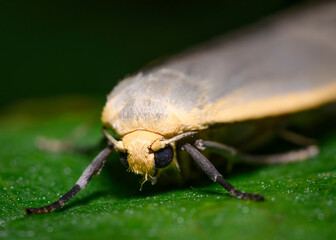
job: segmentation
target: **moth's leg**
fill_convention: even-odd
[[[73,152],[86,153],[94,151],[100,149],[106,145],[106,139],[102,138],[100,142],[92,146],[76,146],[74,143],[79,139],[87,135],[91,126],[94,122],[90,119],[91,120],[77,126],[64,137],[65,138],[59,139],[50,138],[43,136],[38,136],[35,141],[35,145],[41,150],[49,152]]]
[[[76,146],[72,143],[76,142],[71,140],[65,139],[61,140],[57,139],[48,138],[41,136],[36,139],[36,145],[40,150],[44,151],[57,153],[68,152],[85,153],[89,153],[101,148],[102,146],[106,145],[106,138],[102,138],[96,145],[90,146]]]
[[[189,153],[189,154],[200,168],[208,175],[211,180],[218,183],[222,186],[233,196],[238,198],[259,201],[263,201],[264,199],[263,195],[259,194],[250,193],[246,193],[238,190],[223,178],[223,177],[217,170],[211,162],[194,147],[188,143],[187,143],[183,145],[182,144],[181,150],[183,150]]]
[[[301,146],[305,146],[316,145],[317,143],[315,139],[309,138],[296,133],[288,130],[283,129],[277,133],[281,138],[287,141],[295,144]]]
[[[285,163],[302,161],[314,156],[318,155],[319,151],[317,145],[311,145],[304,148],[298,150],[294,150],[282,153],[277,154],[263,155],[255,155],[242,153],[238,151],[238,150],[234,148],[221,143],[210,141],[197,140],[194,145],[197,149],[202,150],[208,149],[211,150],[216,150],[224,156],[232,160],[237,162],[241,162],[251,164],[263,165],[274,164],[278,164]]]
[[[241,151],[249,151],[249,150],[262,145],[263,144],[274,138],[279,130],[280,129],[284,129],[284,126],[283,126],[286,121],[287,117],[286,116],[283,116],[267,120],[265,119],[261,121],[256,121],[255,126],[254,134],[252,134],[240,143],[239,144],[239,149],[241,149]]]
[[[49,205],[43,207],[35,208],[27,208],[25,209],[26,213],[26,215],[48,213],[53,211],[60,207],[62,207],[73,197],[81,190],[85,188],[88,184],[93,176],[100,173],[101,170],[105,163],[106,159],[113,150],[113,147],[109,146],[108,146],[100,152],[94,159],[91,163],[84,171],[76,183],[67,193],[62,196],[55,202]]]
[[[66,140],[62,140],[50,138],[43,136],[38,136],[35,141],[35,145],[36,145],[38,149],[49,152],[68,152],[70,148],[72,152],[73,146],[70,141]]]

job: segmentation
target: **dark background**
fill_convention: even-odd
[[[153,60],[182,50],[189,46],[209,39],[213,37],[248,24],[252,23],[265,16],[303,2],[287,0],[263,0],[245,1],[241,0],[209,1],[112,1],[105,0],[85,1],[30,1],[26,0],[18,1],[0,1],[0,73],[1,85],[0,108],[23,99],[35,98],[74,93],[95,95],[103,99],[107,93],[111,90],[115,83],[126,75],[136,71]]]

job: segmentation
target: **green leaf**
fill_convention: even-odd
[[[318,157],[293,164],[268,166],[246,170],[229,175],[228,180],[238,188],[245,191],[263,193],[267,199],[263,203],[233,199],[218,185],[207,181],[183,187],[166,187],[145,185],[144,190],[140,192],[138,178],[124,169],[116,154],[112,155],[102,173],[92,179],[91,183],[62,209],[49,214],[24,217],[24,208],[41,206],[54,201],[72,187],[82,172],[98,151],[86,154],[72,153],[54,153],[41,151],[36,146],[36,139],[40,136],[62,139],[67,137],[71,131],[79,125],[87,123],[90,132],[75,141],[79,146],[92,146],[99,142],[102,136],[99,114],[103,104],[84,98],[64,98],[56,100],[44,100],[16,105],[4,112],[0,120],[0,239],[91,239],[95,238],[124,239],[242,239],[333,239],[335,234],[336,218],[336,130],[330,130],[319,139],[321,152]]]

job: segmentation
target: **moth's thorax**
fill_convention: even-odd
[[[127,134],[123,137],[122,142],[124,147],[128,154],[127,160],[131,171],[137,174],[145,175],[145,179],[153,176],[155,171],[154,166],[154,153],[151,147],[153,143],[162,139],[162,136],[156,133],[151,132],[142,130],[137,130]]]
[[[109,95],[102,114],[102,121],[105,127],[112,129],[120,136],[122,136],[137,129],[145,129],[149,131],[156,132],[168,138],[172,137],[187,131],[195,130],[199,130],[204,127],[201,123],[202,117],[202,111],[207,102],[207,86],[204,81],[202,84],[197,83],[192,77],[182,74],[180,72],[167,69],[161,69],[148,74],[140,74],[126,78],[116,86]]]

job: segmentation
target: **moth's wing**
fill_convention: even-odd
[[[294,10],[280,17],[271,19],[267,22],[224,38],[216,40],[209,44],[191,50],[180,56],[170,59],[159,67],[176,71],[182,73],[187,77],[198,83],[206,92],[206,96],[202,121],[204,125],[213,123],[239,121],[277,115],[308,109],[331,101],[336,100],[336,2],[329,2],[322,5],[299,10]]]
[[[143,129],[159,133],[168,138],[189,130],[201,130],[210,124],[239,121],[260,118],[294,112],[314,107],[331,101],[336,100],[336,2],[319,3],[318,5],[292,11],[250,28],[216,40],[210,43],[190,50],[179,56],[167,60],[156,67],[148,69],[137,75],[130,76],[119,83],[110,94],[102,115],[102,120],[105,126],[112,128],[121,136],[136,129]]]

